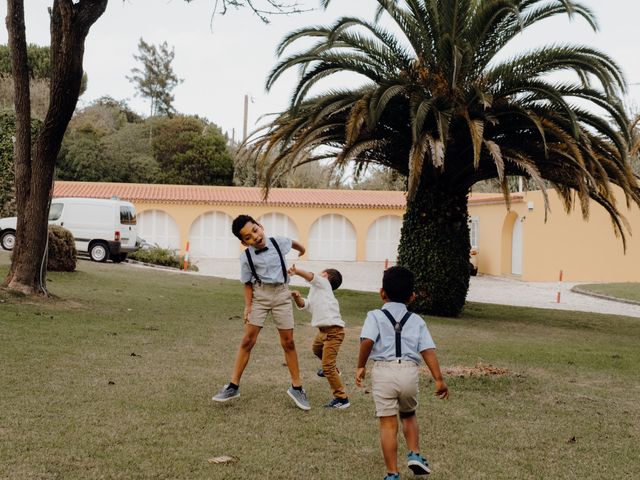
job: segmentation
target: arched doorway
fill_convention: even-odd
[[[356,233],[355,229],[351,223],[346,217],[336,214],[330,214],[320,217],[311,227],[309,237],[308,256],[309,260],[356,261]]]
[[[138,235],[147,242],[153,245],[157,245],[162,248],[173,250],[178,250],[180,247],[180,239],[179,228],[175,220],[168,214],[161,210],[145,210],[137,215]]]
[[[235,258],[239,256],[240,252],[240,241],[232,234],[231,227],[232,220],[230,216],[222,212],[214,211],[216,212],[208,212],[199,216],[192,225],[189,232],[190,250],[193,256],[216,258]]]
[[[504,275],[522,275],[522,218],[516,213],[512,211],[505,215],[502,227],[501,242],[501,251],[500,273]]]
[[[394,263],[397,259],[397,251],[400,238],[402,223],[401,217],[393,215],[387,215],[376,220],[368,229],[366,243],[366,261],[383,261],[388,259]]]

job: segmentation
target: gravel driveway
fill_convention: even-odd
[[[508,278],[480,275],[471,279],[470,289],[467,297],[468,301],[509,305],[615,314],[640,318],[640,306],[607,300],[576,293],[569,290],[578,283],[564,282],[526,282]],[[318,271],[328,267],[337,268],[343,275],[343,288],[364,291],[379,291],[384,264],[380,262],[330,262],[301,261],[294,263],[305,270]],[[233,279],[239,279],[239,264],[237,259],[226,260],[196,259],[201,274]],[[304,285],[304,281],[297,277],[292,280],[292,285]],[[558,288],[560,288],[560,303],[556,302]],[[289,265],[295,260],[289,259]]]

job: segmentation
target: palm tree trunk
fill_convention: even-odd
[[[411,307],[413,311],[441,316],[454,317],[459,315],[464,305],[469,285],[469,255],[470,245],[468,225],[467,193],[448,187],[443,181],[430,181],[422,180],[414,199],[408,201],[403,223],[398,253],[398,264],[406,267],[414,272],[416,279],[415,291],[417,297]]]

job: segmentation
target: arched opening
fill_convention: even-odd
[[[351,223],[346,217],[336,214],[328,214],[317,219],[311,227],[309,236],[308,255],[309,260],[356,261],[356,233],[355,229]]]
[[[402,223],[402,218],[394,215],[388,215],[379,218],[369,226],[366,241],[366,261],[381,261],[388,260],[394,262],[397,260],[397,251],[400,238]]]
[[[228,215],[222,212],[208,212],[199,216],[192,225],[189,233],[190,251],[193,256],[216,258],[235,258],[239,256],[240,252],[240,242],[233,234],[231,230],[232,218]]]
[[[501,240],[501,274],[505,274],[522,275],[522,219],[516,212],[509,212],[505,217],[503,222]]]
[[[145,210],[137,215],[138,235],[147,242],[153,245],[157,245],[162,248],[176,250],[180,249],[180,237],[179,228],[175,220],[168,214],[161,210]]]

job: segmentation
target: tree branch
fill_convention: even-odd
[[[265,23],[269,23],[269,17],[275,15],[288,15],[300,13],[312,10],[303,8],[299,2],[295,1],[292,3],[284,2],[277,0],[214,0],[214,6],[212,16],[212,21],[216,14],[225,15],[230,8],[238,9],[244,7],[248,7],[259,19]],[[184,0],[189,3],[194,0]]]

